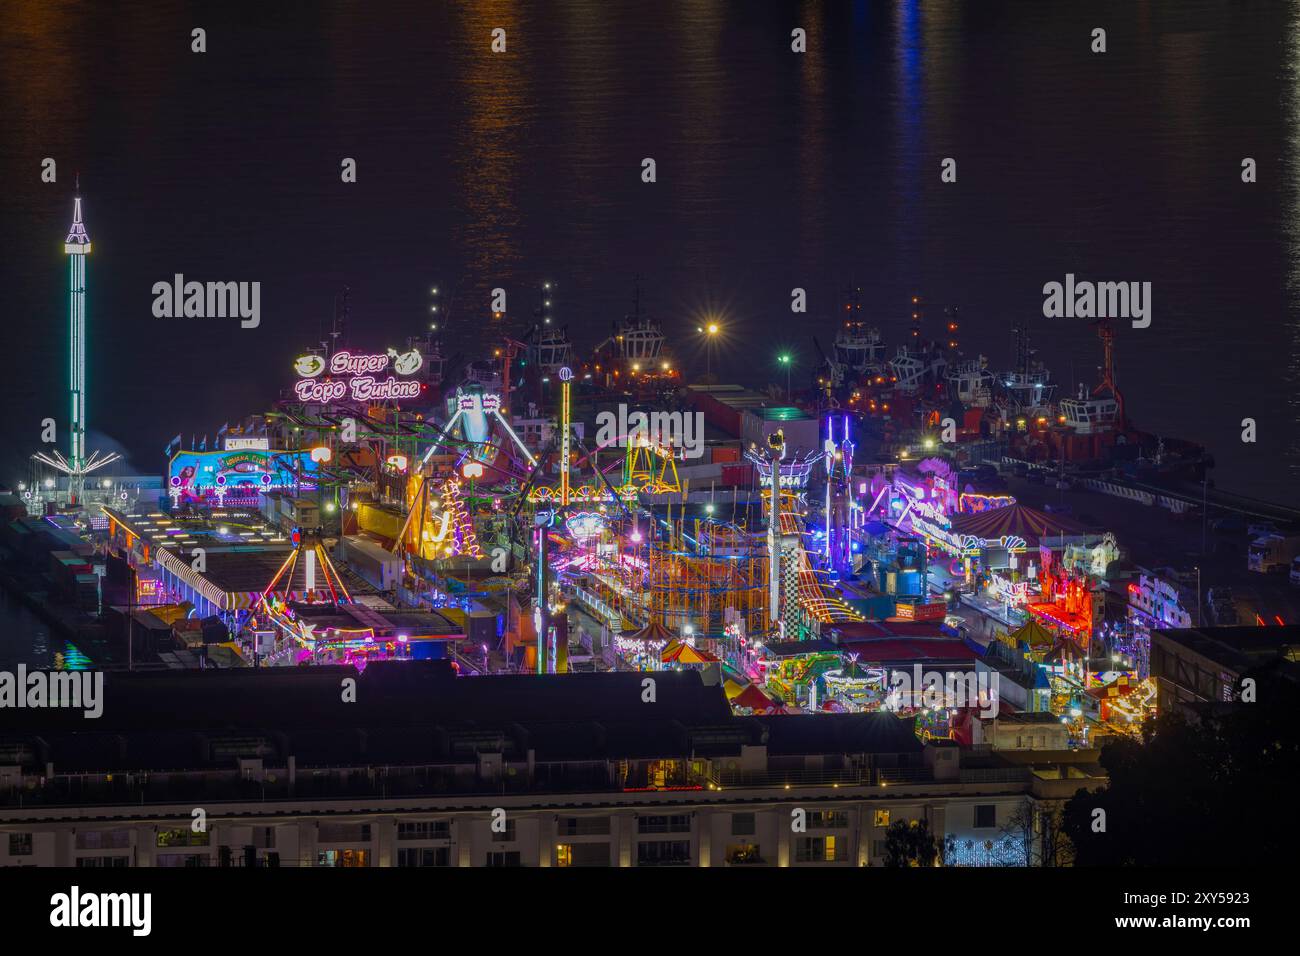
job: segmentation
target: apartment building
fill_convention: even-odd
[[[641,703],[641,674],[456,678],[434,663],[373,664],[358,678],[357,703],[343,704],[337,689],[348,668],[107,676],[105,717],[93,722],[51,712],[22,714],[27,727],[0,729],[0,866],[390,866],[409,867],[558,866],[863,866],[884,864],[886,828],[899,820],[921,820],[962,859],[1006,862],[1025,852],[1024,810],[1104,782],[1097,768],[1074,755],[1067,774],[1044,751],[1031,764],[1006,760],[990,749],[920,744],[909,721],[890,714],[733,717],[720,690],[692,673],[659,673],[656,703]]]
[[[1151,631],[1150,669],[1157,686],[1157,707],[1161,713],[1178,710],[1193,716],[1198,705],[1230,702],[1241,695],[1242,678],[1249,670],[1276,662],[1288,662],[1292,669],[1300,656],[1300,625],[1267,627],[1237,626],[1162,629]]]

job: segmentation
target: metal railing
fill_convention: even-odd
[[[709,782],[719,787],[787,788],[800,787],[847,787],[876,786],[906,783],[923,783],[933,781],[933,772],[928,768],[852,768],[837,770],[809,771],[733,771],[713,769],[709,775]]]

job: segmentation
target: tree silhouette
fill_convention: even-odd
[[[1251,838],[1243,826],[1276,819],[1279,795],[1290,792],[1300,767],[1300,734],[1297,723],[1300,689],[1291,677],[1280,672],[1294,667],[1283,662],[1247,675],[1256,681],[1254,701],[1204,705],[1191,720],[1177,712],[1161,714],[1145,731],[1143,740],[1118,739],[1104,747],[1100,760],[1109,777],[1109,786],[1094,792],[1080,790],[1065,806],[1063,828],[1076,850],[1076,865],[1114,866],[1265,865],[1293,856],[1298,841],[1287,826],[1269,827],[1270,839]]]
[[[936,842],[927,820],[916,821],[897,820],[889,826],[886,832],[886,842],[885,865],[889,867],[927,867],[934,866],[938,857]]]

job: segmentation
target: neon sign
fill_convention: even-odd
[[[309,450],[291,451],[260,451],[250,450],[238,452],[214,451],[207,452],[181,451],[172,456],[168,469],[169,492],[175,500],[200,501],[213,497],[222,498],[228,495],[238,498],[251,497],[266,491],[286,488],[315,487],[317,462]]]
[[[391,348],[387,353],[354,353],[344,350],[334,353],[327,362],[322,356],[311,354],[304,355],[295,360],[294,367],[300,378],[293,388],[299,401],[327,404],[350,398],[354,401],[363,402],[410,399],[419,397],[422,385],[418,380],[402,380],[391,374],[382,379],[375,376],[390,369],[403,377],[413,375],[423,367],[423,358],[416,348],[400,354]],[[331,373],[345,378],[322,380],[318,379],[327,369]]]
[[[224,447],[226,451],[254,450],[269,451],[269,439],[265,437],[226,437]]]

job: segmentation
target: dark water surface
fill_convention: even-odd
[[[175,432],[201,435],[268,404],[290,377],[289,362],[328,319],[339,286],[352,286],[353,342],[384,348],[425,325],[431,284],[455,291],[450,336],[471,344],[495,285],[511,292],[513,313],[533,308],[536,283],[558,282],[557,317],[588,347],[628,308],[635,273],[683,359],[704,365],[693,330],[702,313],[720,312],[728,335],[718,363],[734,381],[782,381],[773,357],[786,344],[811,368],[814,334],[828,345],[841,290],[852,281],[891,342],[903,341],[912,293],[925,295],[927,328],[937,333],[945,304],[962,306],[962,347],[1003,367],[1011,360],[1010,327],[1027,320],[1059,381],[1094,380],[1101,351],[1085,322],[1042,318],[1042,285],[1072,272],[1083,278],[1153,282],[1153,326],[1120,330],[1118,369],[1131,414],[1145,428],[1204,441],[1217,453],[1219,485],[1271,498],[1290,497],[1300,466],[1297,136],[1298,5],[1204,0],[998,3],[525,2],[84,4],[49,1],[5,4],[0,19],[0,158],[6,360],[0,433],[7,479],[36,445],[42,417],[65,420],[66,264],[62,251],[73,171],[80,169],[90,236],[90,424],[146,471],[161,471],[163,446]],[[262,327],[242,331],[233,320],[154,319],[150,286],[179,272],[193,279],[262,282]],[[788,306],[792,286],[809,290],[810,316],[792,321]],[[791,27],[808,30],[809,54],[789,52]],[[43,157],[58,159],[59,184],[38,181]],[[359,183],[340,183],[341,158],[358,160]],[[1107,28],[1109,53],[1090,53],[1090,31]],[[958,159],[958,183],[940,183],[940,160]],[[505,27],[509,52],[490,54],[490,30]],[[207,29],[208,53],[190,53],[190,29]],[[1241,444],[1242,418],[1258,420],[1259,443]],[[1259,183],[1240,182],[1244,156],[1259,161]],[[640,161],[657,160],[658,183],[641,183]]]

